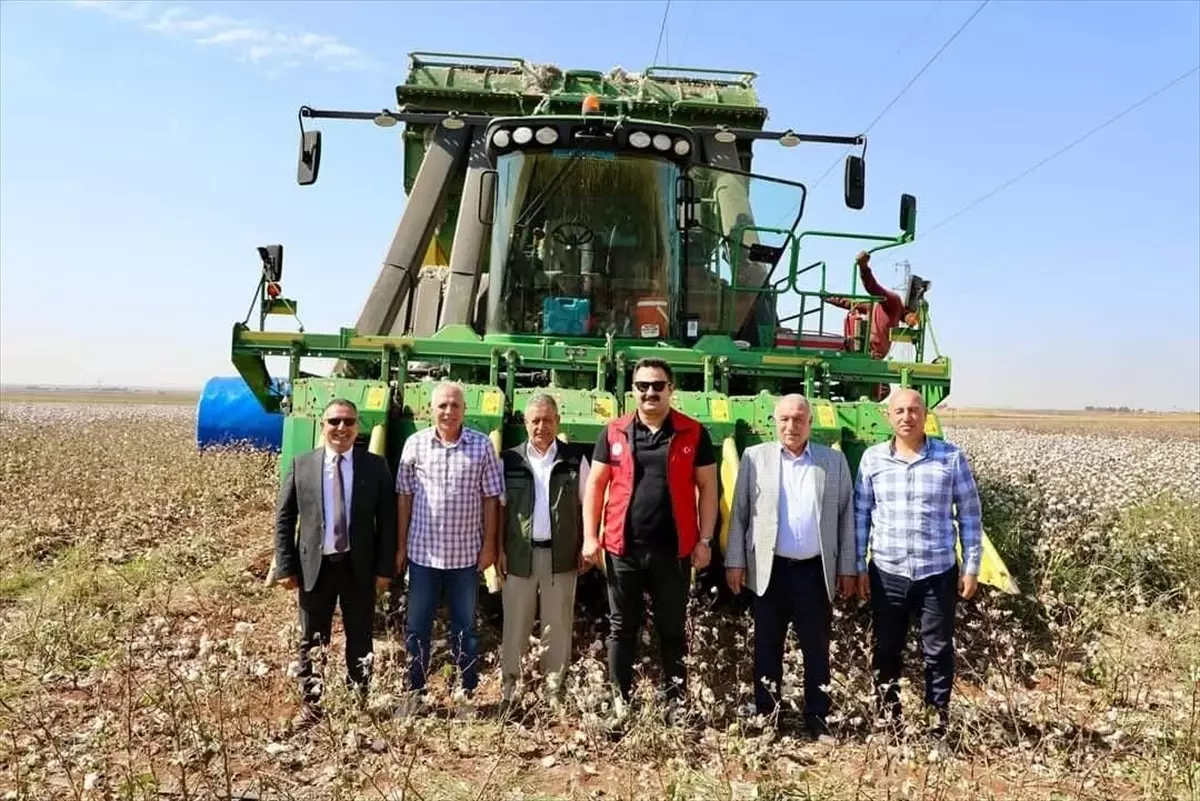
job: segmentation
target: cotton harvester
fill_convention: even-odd
[[[231,358],[240,377],[211,379],[198,406],[199,445],[244,440],[281,450],[281,465],[320,442],[320,412],[331,397],[347,397],[358,403],[365,446],[396,464],[406,436],[431,423],[430,398],[437,380],[453,379],[466,386],[466,425],[488,433],[498,449],[525,439],[521,413],[530,394],[549,391],[560,404],[563,437],[592,442],[606,422],[632,408],[631,369],[640,357],[666,358],[676,371],[675,405],[707,426],[719,452],[722,501],[721,546],[728,533],[728,509],[741,450],[774,435],[773,405],[783,393],[803,392],[813,407],[812,438],[842,449],[854,469],[864,448],[891,434],[876,392],[881,385],[908,385],[921,391],[930,410],[927,434],[942,436],[935,409],[950,393],[951,363],[947,357],[924,358],[930,317],[926,282],[913,275],[904,293],[910,322],[892,330],[891,339],[913,344],[913,362],[871,358],[866,329],[851,337],[826,331],[827,266],[819,261],[801,267],[801,246],[819,237],[874,242],[874,251],[905,245],[916,236],[916,198],[901,196],[898,233],[886,235],[798,230],[808,192],[803,184],[752,172],[754,144],[791,147],[804,143],[865,147],[865,138],[765,130],[767,110],[758,104],[751,72],[653,67],[640,74],[559,69],[515,59],[414,52],[395,110],[353,112],[300,108],[299,184],[316,182],[321,160],[321,132],[303,129],[306,119],[366,120],[385,128],[403,124],[405,209],[374,285],[354,326],[325,334],[265,330],[266,315],[295,313],[297,303],[282,296],[282,246],[260,247],[259,326],[233,325]],[[844,160],[844,203],[853,210],[864,206],[865,162],[861,153]],[[1012,581],[988,542],[983,581],[1008,589]],[[306,357],[337,360],[330,376],[315,376],[301,369]],[[836,295],[869,305],[881,299],[855,292],[857,274],[849,267],[851,288]],[[286,357],[290,366],[286,378],[270,376],[265,358]]]

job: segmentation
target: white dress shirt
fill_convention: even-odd
[[[322,483],[324,506],[324,528],[323,554],[336,554],[335,533],[334,457],[338,454],[331,448],[326,445],[322,473],[323,478]],[[353,448],[344,454],[341,467],[347,536],[349,538],[353,479]]]
[[[540,542],[549,541],[551,537],[551,523],[549,489],[551,473],[557,453],[557,440],[555,440],[544,454],[539,452],[531,441],[527,447],[528,462],[534,476],[534,508],[532,530],[532,540]],[[579,493],[581,500],[586,486],[589,468],[586,458],[580,460],[579,481]]]
[[[775,553],[782,557],[801,560],[817,557],[820,553],[819,524],[812,453],[807,444],[800,456],[794,456],[781,442],[780,447],[781,470],[779,500],[778,531]]]

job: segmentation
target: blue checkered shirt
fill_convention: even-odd
[[[869,544],[872,560],[880,570],[915,581],[945,572],[956,564],[956,534],[953,522],[956,511],[962,545],[964,574],[978,575],[982,556],[982,530],[981,507],[977,487],[966,456],[959,448],[943,440],[928,438],[918,457],[911,464],[896,456],[892,440],[874,445],[865,451],[860,462],[855,493],[855,519],[858,572],[866,572],[866,557]]]
[[[397,494],[413,496],[411,517],[407,544],[407,554],[410,561],[421,566],[439,569],[460,569],[477,564],[483,541],[483,499],[500,497],[505,488],[499,459],[489,438],[480,432],[463,427],[458,441],[449,445],[440,438],[435,427],[430,426],[408,437],[403,448],[396,479]]]

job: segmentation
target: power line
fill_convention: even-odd
[[[650,65],[657,64],[658,57],[666,28],[671,0],[666,0],[666,2],[660,27],[656,49]]]
[[[941,55],[970,24],[983,9],[988,5],[991,0],[984,0],[974,11],[930,58],[922,67],[904,86],[900,91],[875,117],[861,134],[865,136],[907,92],[915,83],[937,60]],[[840,155],[826,170],[813,185],[811,189],[815,190],[841,161]]]
[[[702,0],[695,0],[689,20],[683,36],[683,40],[677,50],[677,57],[681,63],[684,57],[683,55],[692,30]]]
[[[1200,64],[1198,64],[1118,113],[1107,120],[1004,183],[975,200],[921,234],[920,239],[927,238],[932,232],[942,227],[1020,180],[1092,136],[1173,87],[1200,70]]]

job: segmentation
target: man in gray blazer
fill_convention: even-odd
[[[279,583],[287,589],[298,589],[299,616],[302,632],[299,675],[304,695],[304,705],[294,722],[305,726],[319,718],[320,681],[314,679],[309,650],[316,646],[329,647],[335,606],[340,603],[346,640],[345,655],[349,680],[365,698],[370,674],[368,658],[373,654],[373,632],[376,592],[386,590],[394,573],[397,537],[397,504],[390,471],[385,459],[354,446],[359,430],[357,408],[350,400],[336,399],[323,411],[324,446],[296,456],[279,490],[276,514],[276,559]]]
[[[829,650],[835,582],[838,595],[845,598],[855,593],[857,579],[851,472],[843,453],[809,440],[812,411],[804,395],[795,394],[782,397],[774,408],[778,441],[749,446],[741,457],[725,557],[727,583],[736,595],[744,585],[753,593],[755,702],[758,713],[770,716],[778,710],[784,648],[789,622],[793,624],[805,658],[805,721],[813,736],[825,733],[830,700],[824,688],[830,681]]]

